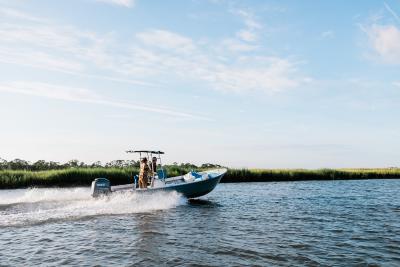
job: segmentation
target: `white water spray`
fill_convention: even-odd
[[[86,188],[80,188],[66,189],[62,188],[56,189],[40,188],[34,189],[12,190],[0,190],[0,227],[37,224],[49,221],[56,221],[71,220],[100,215],[128,214],[170,209],[186,203],[186,199],[175,192],[160,192],[149,194],[143,194],[132,192],[115,193],[109,196],[93,199],[90,195],[90,189]]]

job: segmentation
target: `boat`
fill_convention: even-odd
[[[167,173],[163,167],[161,160],[161,155],[165,154],[165,152],[148,150],[138,150],[134,151],[130,150],[126,153],[135,153],[139,154],[139,159],[141,163],[144,158],[151,159],[149,166],[150,172],[149,182],[147,188],[139,188],[138,179],[137,175],[133,177],[133,183],[121,185],[111,186],[110,181],[106,178],[97,178],[92,182],[91,189],[91,193],[92,197],[97,197],[117,192],[130,192],[148,193],[162,191],[175,191],[190,199],[203,196],[211,192],[217,185],[228,169],[224,168],[221,168],[198,172],[194,171],[191,171],[184,175],[173,177],[167,177]]]

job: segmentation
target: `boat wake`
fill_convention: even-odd
[[[38,224],[54,221],[75,220],[93,216],[127,214],[149,212],[156,210],[166,210],[187,203],[187,200],[176,192],[156,192],[152,194],[141,194],[133,192],[121,192],[95,199],[91,197],[89,188],[78,188],[68,189],[60,188],[56,189],[50,188],[34,188],[32,189],[10,190],[0,190],[0,227],[29,225]]]

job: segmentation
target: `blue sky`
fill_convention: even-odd
[[[0,157],[8,160],[19,158],[35,161],[41,159],[65,162],[73,158],[88,162],[130,158],[123,152],[129,148],[166,150],[166,162],[217,163],[233,167],[296,168],[349,167],[387,167],[400,165],[400,5],[399,0],[375,1],[225,1],[150,1],[138,0],[0,1],[0,110],[2,117],[0,136]]]

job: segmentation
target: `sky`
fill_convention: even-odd
[[[230,167],[277,168],[400,167],[400,0],[317,1],[309,0],[296,1],[182,0],[178,1],[134,0],[69,0],[62,1],[40,0],[0,0],[0,158],[11,160],[17,158],[33,161],[44,159],[61,162],[76,159],[89,163],[97,161],[105,162],[117,159],[133,159],[124,151],[128,149],[153,149],[165,151],[165,162],[215,163]]]

